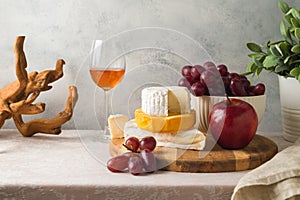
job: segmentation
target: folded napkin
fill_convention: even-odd
[[[235,188],[232,196],[232,200],[259,200],[261,199],[266,200],[270,199],[274,200],[295,199],[300,199],[300,138],[293,145],[287,148],[279,153],[269,161],[266,163],[248,173],[243,177],[240,180],[238,184]]]

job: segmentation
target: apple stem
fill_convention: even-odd
[[[229,97],[227,93],[226,92],[226,97],[229,103],[231,104],[232,103],[230,98]]]

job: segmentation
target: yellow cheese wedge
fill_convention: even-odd
[[[191,112],[187,114],[176,115],[166,116],[155,116],[149,115],[145,113],[140,109],[135,110],[135,119],[137,124],[139,128],[155,133],[172,133],[180,131],[184,131],[192,128],[195,123],[195,111],[191,109]]]

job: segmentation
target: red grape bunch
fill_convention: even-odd
[[[157,170],[156,158],[152,152],[156,146],[156,140],[151,136],[142,138],[139,142],[139,139],[135,137],[131,137],[127,139],[123,145],[125,147],[130,151],[118,156],[111,158],[107,163],[107,168],[112,172],[125,172],[127,171],[133,175],[137,175],[145,173],[149,173],[153,172]]]
[[[179,81],[177,85],[187,87],[194,96],[201,96],[205,95],[212,96],[225,96],[226,93],[229,96],[248,96],[263,95],[265,92],[265,84],[259,83],[256,85],[251,85],[249,81],[246,76],[233,72],[229,72],[227,66],[223,64],[217,66],[212,62],[204,62],[203,66],[199,65],[190,66],[188,65],[183,67],[181,72],[183,76]]]

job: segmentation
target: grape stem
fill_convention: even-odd
[[[126,149],[132,152],[137,153],[141,153],[139,151],[135,151],[132,149],[128,147],[124,144],[122,144]]]

